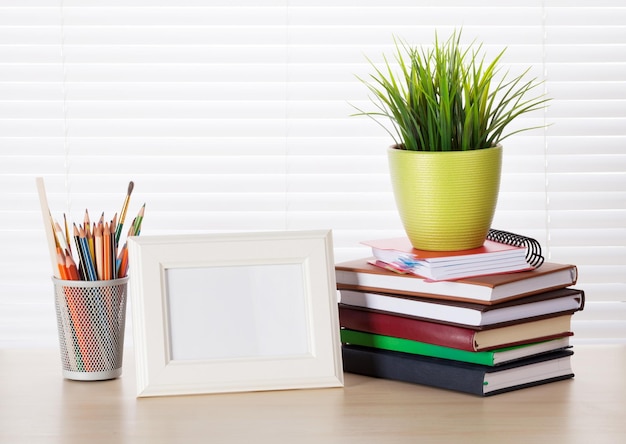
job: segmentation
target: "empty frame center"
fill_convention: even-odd
[[[263,264],[182,268],[170,268],[165,270],[168,317],[169,354],[171,360],[200,360],[300,356],[310,353],[309,327],[304,276],[301,264]]]

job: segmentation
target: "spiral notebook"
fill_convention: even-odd
[[[542,265],[544,260],[539,243],[532,238],[500,230],[491,229],[483,246],[474,249],[455,251],[426,251],[413,248],[408,238],[397,238],[366,241],[361,243],[370,246],[375,259],[372,263],[395,272],[414,274],[433,281],[442,280],[452,280],[491,274],[506,273],[531,270]]]
[[[505,231],[493,229],[490,229],[487,236],[487,240],[493,241],[508,245],[525,248],[526,252],[525,258],[527,263],[534,268],[538,268],[543,264],[544,260],[540,243],[535,239],[525,236]]]

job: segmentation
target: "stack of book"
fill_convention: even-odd
[[[373,257],[336,264],[337,287],[340,295],[339,309],[344,371],[426,385],[483,396],[487,396],[573,377],[571,362],[573,351],[570,341],[572,315],[584,307],[584,292],[572,287],[578,278],[576,265],[540,261],[529,267],[528,262],[520,263],[511,250],[528,250],[519,245],[512,249],[487,241],[485,247],[475,251],[439,253],[421,252],[410,248],[398,248],[398,240],[367,243],[372,247]],[[450,270],[456,267],[454,279],[420,275],[427,257],[450,261]],[[502,272],[502,262],[513,263],[506,270]],[[501,251],[508,251],[494,261],[490,255],[498,257]],[[493,266],[492,270],[484,267],[489,263]]]

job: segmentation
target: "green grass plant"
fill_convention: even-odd
[[[387,130],[398,146],[407,150],[422,151],[463,151],[493,147],[509,136],[520,132],[542,127],[528,127],[507,132],[507,127],[519,116],[543,108],[548,100],[539,87],[542,83],[536,79],[526,80],[530,68],[519,75],[510,76],[510,71],[501,74],[499,65],[506,50],[502,50],[493,60],[487,61],[483,52],[483,45],[474,42],[464,48],[461,42],[461,31],[455,30],[448,40],[440,41],[436,34],[434,46],[415,47],[395,38],[395,51],[393,63],[385,55],[382,67],[369,60],[375,71],[366,79],[358,78],[369,88],[375,111],[364,111],[358,108],[358,114],[371,117]],[[382,123],[380,118],[392,120],[392,129]]]

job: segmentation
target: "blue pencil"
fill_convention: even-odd
[[[77,246],[78,248],[85,280],[96,281],[97,277],[94,265],[92,260],[88,243],[85,234],[84,230],[82,228],[77,228],[75,224],[74,225],[75,238],[77,241]]]

